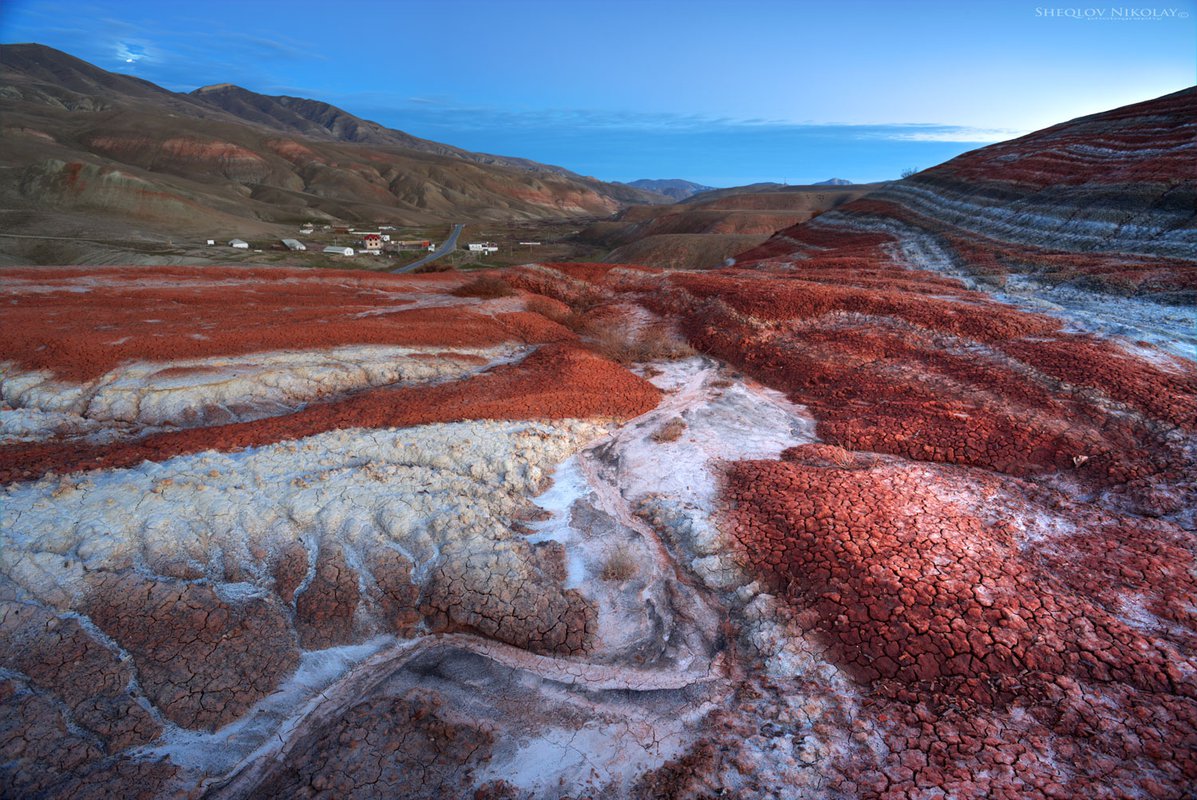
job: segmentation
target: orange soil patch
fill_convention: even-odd
[[[441,293],[463,281],[436,276],[418,279],[381,276],[360,277],[333,271],[144,268],[104,270],[4,270],[0,276],[14,287],[6,304],[0,307],[0,358],[14,360],[27,369],[48,369],[62,379],[81,381],[95,378],[128,360],[164,361],[285,349],[310,349],[353,344],[485,346],[511,341],[535,343],[572,340],[574,334],[541,317],[522,313],[484,315],[466,305],[426,309],[396,310],[421,292]]]
[[[516,420],[580,418],[632,418],[653,409],[659,401],[660,390],[611,361],[571,345],[545,345],[518,364],[502,366],[471,379],[426,387],[373,390],[325,404],[313,405],[295,413],[250,422],[161,433],[131,442],[94,446],[66,443],[0,446],[0,483],[36,478],[48,472],[66,473],[87,469],[131,467],[145,460],[164,460],[172,456],[212,449],[226,451],[274,443],[338,429],[397,427],[475,419]]]

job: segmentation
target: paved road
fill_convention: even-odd
[[[464,227],[464,224],[455,224],[448,239],[434,252],[408,265],[391,270],[392,273],[401,273],[410,272],[417,268],[440,258],[456,249],[457,240]]]

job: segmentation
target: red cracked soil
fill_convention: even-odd
[[[1175,526],[1097,511],[1021,481],[970,471],[971,492],[962,491],[958,468],[922,466],[892,458],[856,455],[825,444],[791,448],[780,461],[739,462],[727,474],[728,525],[747,565],[800,610],[806,627],[828,644],[828,655],[867,688],[862,713],[884,732],[889,753],[877,761],[860,754],[840,763],[836,787],[859,796],[908,797],[933,787],[959,797],[1178,797],[1197,780],[1197,685],[1191,656],[1197,625],[1189,603],[1197,592],[1192,537]],[[1028,542],[1013,521],[1056,512],[1076,523],[1076,534]],[[1150,624],[1127,618],[1125,602],[1141,605],[1164,622]],[[1000,522],[985,517],[995,503],[1003,505]]]

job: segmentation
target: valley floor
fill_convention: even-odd
[[[1183,356],[1192,331],[1091,297],[1053,295],[1043,315],[1011,285],[997,299],[904,237],[857,229],[799,257],[778,256],[711,273],[604,264],[529,264],[486,274],[391,275],[325,270],[188,266],[0,269],[0,376],[0,794],[17,797],[412,798],[1184,797],[1197,780],[1197,364]]]

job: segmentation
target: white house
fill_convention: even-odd
[[[355,253],[354,249],[350,247],[331,245],[323,248],[323,253],[347,256],[353,256]]]
[[[492,253],[498,252],[498,247],[488,242],[484,243],[469,243],[467,246],[469,251],[473,252]]]
[[[246,241],[239,239],[233,239],[229,241],[228,246],[239,249],[249,249],[249,245]]]
[[[306,251],[306,246],[297,240],[289,238],[281,239],[282,244],[292,251]]]
[[[205,243],[209,246],[214,246],[216,243],[214,239],[207,239]]]

